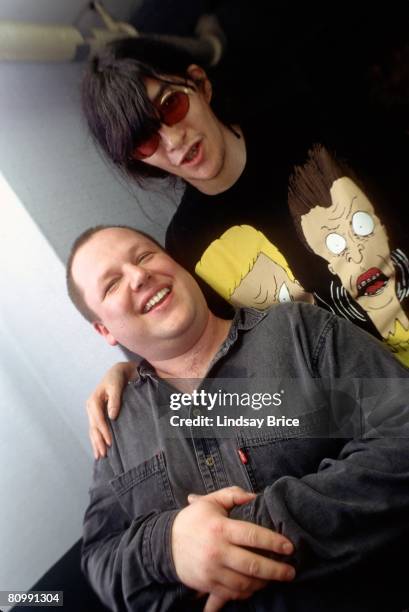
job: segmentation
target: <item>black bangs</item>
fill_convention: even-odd
[[[143,76],[147,76],[146,71],[142,71],[140,66],[134,66],[135,62],[127,59],[122,66],[112,75],[104,93],[106,113],[104,124],[105,128],[105,138],[107,145],[107,153],[115,163],[126,164],[138,143],[145,139],[160,128],[160,121],[157,110],[149,98],[143,80]]]
[[[104,50],[89,63],[82,80],[82,107],[92,135],[109,159],[123,171],[132,174],[164,176],[162,172],[149,169],[143,164],[132,159],[132,153],[138,144],[160,128],[160,122],[157,111],[147,94],[144,82],[145,78],[151,78],[167,83],[183,83],[190,87],[186,80],[188,66],[193,63],[193,59],[189,54],[163,42],[138,37],[116,41],[107,45]],[[171,75],[168,80],[165,75]]]
[[[139,62],[130,59],[119,62],[115,65],[104,65],[104,61],[96,58],[93,64],[94,73],[92,79],[84,79],[82,95],[83,107],[91,132],[104,151],[115,164],[122,165],[126,163],[139,140],[145,138],[160,127],[160,122],[155,107],[148,97],[143,80],[143,76],[148,76]]]

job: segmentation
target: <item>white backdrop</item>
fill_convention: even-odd
[[[27,589],[81,536],[82,515],[85,507],[92,466],[91,450],[88,443],[84,403],[88,393],[101,373],[121,356],[120,352],[105,345],[88,324],[79,317],[65,296],[64,267],[5,181],[0,176],[0,280],[1,284],[0,307],[0,453],[2,502],[0,506],[0,590]]]
[[[0,508],[0,590],[28,589],[79,539],[91,474],[92,456],[88,438],[84,404],[86,397],[107,368],[123,356],[121,352],[106,345],[72,307],[65,294],[64,263],[70,245],[81,231],[98,223],[131,224],[152,233],[160,240],[180,197],[180,188],[148,194],[119,181],[94,148],[81,115],[79,100],[79,85],[82,67],[78,64],[22,64],[2,63],[0,67],[0,459],[1,463],[0,484],[2,493]],[[0,4],[0,19],[31,19],[35,21],[70,23],[87,2],[3,0]],[[111,0],[104,3],[121,20],[138,3],[130,0]]]

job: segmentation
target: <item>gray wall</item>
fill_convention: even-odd
[[[65,298],[64,262],[73,239],[84,229],[98,223],[129,223],[151,232],[160,239],[180,197],[180,189],[160,190],[149,195],[120,182],[95,150],[81,118],[78,90],[81,65],[73,64],[47,65],[2,63],[0,67],[0,360],[0,446],[2,503],[0,507],[0,590],[27,589],[80,537],[82,515],[85,508],[92,464],[84,405],[86,397],[107,367],[122,357],[120,352],[107,346],[79,316]],[[74,20],[84,2],[63,3],[43,0],[33,3],[11,0],[0,4],[0,19],[30,19],[46,22]],[[125,18],[133,2],[105,2],[119,18]]]
[[[154,193],[148,193],[120,179],[95,149],[81,114],[78,93],[82,65],[78,64],[37,65],[1,64],[0,69],[0,115],[2,119],[0,142],[0,170],[60,257],[64,259],[73,240],[84,228],[100,223],[131,223],[155,234],[158,238],[162,238],[168,221],[176,206],[177,190],[171,188],[166,195],[159,189]]]

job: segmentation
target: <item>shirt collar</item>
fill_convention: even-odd
[[[237,320],[237,327],[239,330],[243,330],[247,331],[254,328],[262,319],[264,319],[268,312],[268,310],[264,310],[262,311],[251,308],[239,308],[236,312],[233,323]]]
[[[236,310],[228,335],[213,358],[209,367],[209,371],[214,364],[226,354],[237,339],[239,331],[247,331],[253,329],[267,314],[268,310],[262,311],[250,308],[241,308]],[[137,383],[141,384],[148,377],[157,380],[157,376],[154,367],[147,361],[143,359],[138,368],[139,377],[139,381],[132,381],[133,384]]]

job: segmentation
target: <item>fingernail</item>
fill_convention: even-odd
[[[296,573],[294,568],[290,567],[286,572],[285,577],[286,580],[290,581],[294,579],[296,574]]]
[[[190,501],[194,501],[197,497],[197,495],[195,494],[189,494],[188,496],[188,500]]]
[[[287,542],[283,543],[281,548],[283,553],[286,554],[291,554],[293,551],[293,546],[291,543]]]

